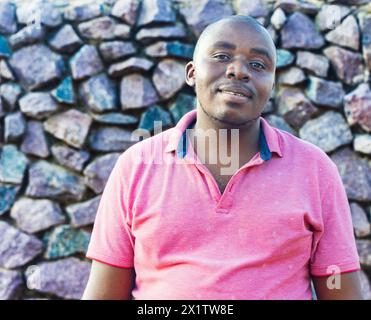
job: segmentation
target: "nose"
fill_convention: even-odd
[[[235,79],[245,81],[249,81],[250,79],[250,74],[249,69],[245,63],[239,59],[236,59],[229,64],[226,71],[226,74],[229,79]]]

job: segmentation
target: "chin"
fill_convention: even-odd
[[[237,128],[245,125],[249,122],[256,120],[256,118],[260,116],[261,115],[249,114],[245,113],[247,112],[242,112],[242,109],[238,110],[227,107],[225,107],[221,109],[217,113],[213,114],[214,118],[220,123],[224,123],[223,124],[232,128],[233,127]]]

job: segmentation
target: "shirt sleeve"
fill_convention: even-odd
[[[134,238],[131,231],[129,218],[126,207],[126,196],[127,188],[125,184],[125,174],[124,167],[130,167],[125,161],[125,154],[121,154],[114,166],[110,174],[106,184],[98,207],[88,248],[85,258],[96,260],[112,266],[124,268],[130,268],[134,266],[133,260],[134,254]]]
[[[316,230],[314,234],[310,265],[310,273],[314,276],[326,276],[360,270],[360,264],[352,224],[350,208],[344,186],[336,165],[329,159],[329,163],[326,167],[326,170],[322,169],[321,180],[326,181],[326,185],[321,193],[322,225],[321,230]]]

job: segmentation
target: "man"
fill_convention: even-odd
[[[318,148],[287,133],[272,127],[260,115],[274,88],[276,53],[274,44],[265,28],[250,17],[232,16],[218,21],[208,26],[198,39],[193,59],[186,67],[186,83],[195,88],[197,99],[197,108],[183,116],[175,127],[137,143],[122,154],[113,169],[102,195],[87,255],[93,261],[90,277],[82,299],[312,299],[311,284],[313,280],[318,299],[362,299],[359,278],[360,265],[355,243],[347,198],[338,171],[327,155]]]

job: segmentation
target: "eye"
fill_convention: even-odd
[[[229,58],[229,56],[225,54],[217,54],[213,56],[215,58],[220,61],[227,61]]]
[[[265,67],[262,63],[258,62],[251,62],[252,67],[255,69],[264,69]]]

